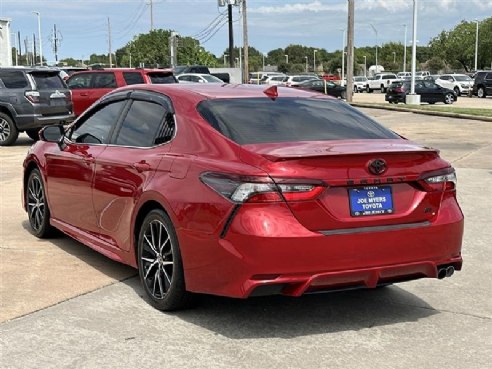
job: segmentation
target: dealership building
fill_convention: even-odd
[[[11,66],[12,64],[12,56],[10,28],[10,24],[11,20],[7,18],[0,18],[0,67]]]

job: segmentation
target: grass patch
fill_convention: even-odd
[[[378,104],[370,104],[373,105],[395,108],[395,110],[400,109],[406,109],[428,111],[434,111],[451,113],[487,117],[492,117],[492,109],[468,108],[456,107],[445,105],[415,105],[399,104],[397,105],[376,103]]]

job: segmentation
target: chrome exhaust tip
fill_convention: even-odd
[[[451,277],[454,273],[455,270],[453,266],[450,266],[446,268],[446,274],[445,276],[447,277]]]

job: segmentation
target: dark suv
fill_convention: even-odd
[[[488,72],[484,71],[480,71],[475,74],[474,82],[471,94],[477,96],[481,98],[485,98],[487,96],[492,96],[492,71]]]
[[[67,81],[68,86],[72,92],[72,98],[75,116],[79,116],[91,105],[107,93],[119,87],[136,84],[155,84],[178,83],[171,69],[111,68],[113,69],[102,69],[78,72],[71,75]]]
[[[44,126],[52,124],[62,124],[71,122],[74,118],[72,111],[71,93],[60,76],[58,70],[25,68],[0,68],[0,146],[12,145],[17,139],[19,132],[26,132],[32,139],[37,140],[39,130]]]

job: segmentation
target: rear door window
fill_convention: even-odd
[[[54,73],[48,73],[36,72],[31,74],[34,80],[38,90],[45,89],[62,89],[66,88],[59,75],[58,72]]]
[[[142,75],[138,72],[123,72],[123,77],[127,85],[141,84],[145,83]]]
[[[380,125],[362,113],[343,103],[322,99],[292,98],[278,98],[274,100],[265,98],[238,98],[234,99],[218,99],[202,101],[198,106],[198,110],[205,120],[213,127],[227,137],[241,145],[247,144],[285,142],[332,140],[355,139],[391,139],[400,138],[396,134]]]
[[[2,81],[5,87],[9,89],[17,89],[24,88],[28,86],[28,82],[23,72],[19,71],[1,71],[0,69],[0,78]]]
[[[93,79],[92,82],[92,88],[116,88],[117,86],[114,73],[110,72],[111,73],[94,73]]]
[[[162,105],[146,101],[134,100],[126,116],[123,121],[114,141],[116,145],[139,147],[150,147],[155,145],[157,137],[167,111]]]

